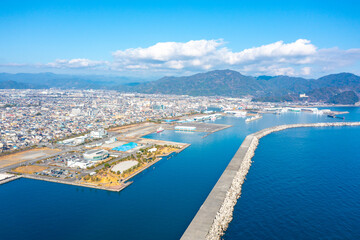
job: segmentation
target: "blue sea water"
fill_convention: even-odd
[[[242,194],[234,210],[234,217],[223,239],[341,239],[360,239],[360,148],[360,127],[344,127],[342,128],[308,128],[290,129],[269,135],[260,140],[260,144],[255,153],[252,165],[242,189]]]
[[[262,119],[246,124],[242,118],[225,117],[215,122],[233,125],[233,127],[215,133],[203,138],[204,133],[177,133],[173,131],[165,131],[160,134],[151,134],[145,137],[189,143],[192,145],[168,160],[163,159],[150,168],[133,178],[134,183],[119,193],[26,179],[21,179],[0,186],[0,239],[142,239],[179,239],[193,218],[242,142],[246,135],[264,128],[281,124],[310,122],[343,121],[307,113],[288,113],[280,115],[265,114]],[[229,239],[238,239],[239,226],[236,222],[237,212],[226,236]],[[351,113],[345,116],[347,121],[360,120],[360,108],[340,108]],[[261,163],[259,159],[251,168],[248,179],[244,185],[244,189],[241,201],[246,198],[246,186],[251,183],[250,177]],[[277,145],[273,148],[292,149],[285,140],[284,146]],[[339,128],[339,135],[345,134],[346,128]],[[303,136],[312,137],[313,128]],[[359,142],[349,142],[355,148]],[[344,225],[343,231],[347,230],[350,226]],[[243,206],[239,200],[237,209]],[[341,158],[341,149],[336,154]],[[266,137],[261,145],[266,145]],[[278,168],[276,174],[282,174]],[[254,192],[262,192],[261,188]],[[271,179],[278,177],[270,175]],[[284,165],[282,170],[287,171]],[[270,169],[272,164],[267,164]],[[328,172],[320,172],[320,175]]]

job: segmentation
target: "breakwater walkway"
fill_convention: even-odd
[[[223,235],[232,219],[234,207],[241,194],[241,188],[249,169],[251,165],[251,160],[254,154],[260,139],[265,136],[271,133],[291,128],[312,127],[330,127],[353,126],[360,126],[360,122],[337,122],[335,123],[323,123],[295,124],[283,125],[267,128],[247,136],[223,173],[218,181],[186,230],[181,239],[182,240],[200,240],[204,239],[211,240],[220,239]]]

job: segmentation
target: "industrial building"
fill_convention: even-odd
[[[86,160],[97,161],[101,160],[106,159],[109,155],[108,151],[101,149],[93,149],[95,150],[90,150],[84,153],[84,155],[83,155]]]

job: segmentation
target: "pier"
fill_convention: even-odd
[[[234,207],[241,194],[241,188],[249,169],[251,165],[251,160],[254,155],[260,139],[265,136],[271,133],[291,128],[312,127],[330,127],[353,126],[360,126],[360,122],[337,122],[335,123],[322,123],[300,124],[295,124],[283,125],[267,128],[247,136],[210,193],[181,238],[181,240],[211,240],[220,239],[224,234],[228,226],[232,219]]]

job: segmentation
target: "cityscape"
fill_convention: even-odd
[[[265,102],[252,102],[250,98],[199,97],[172,95],[125,93],[114,91],[90,90],[19,90],[14,89],[10,90],[0,90],[1,106],[0,110],[1,118],[1,136],[0,151],[4,153],[38,146],[51,146],[55,144],[79,145],[94,139],[102,138],[105,133],[104,129],[145,122],[160,122],[167,119],[176,119],[184,116],[203,113],[211,109],[226,111],[241,110],[262,110],[275,107],[295,106],[299,103],[289,104],[277,104]],[[323,103],[306,103],[307,107],[322,105]]]

